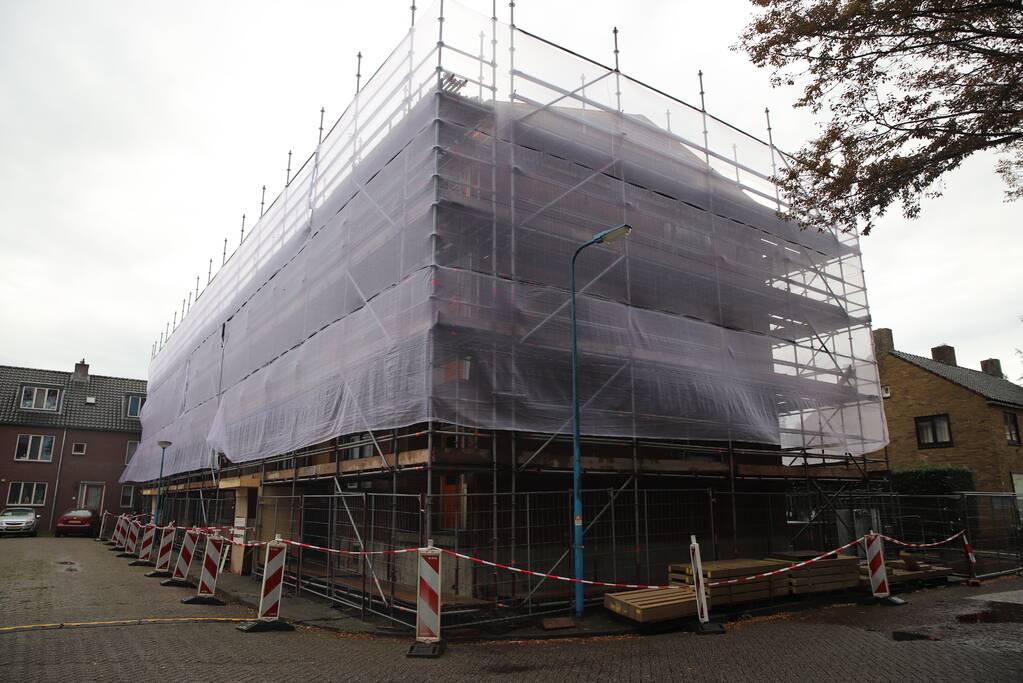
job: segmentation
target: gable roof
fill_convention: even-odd
[[[6,366],[0,365],[0,424],[108,431],[141,432],[140,419],[125,416],[125,397],[129,395],[146,395],[146,380],[92,375],[86,381],[72,380],[73,372]],[[25,385],[61,388],[61,400],[57,412],[20,409],[21,390]],[[86,404],[86,396],[96,397],[95,404]]]
[[[898,351],[890,351],[891,355],[897,357],[982,396],[989,401],[1023,408],[1023,387],[1004,379],[995,377],[978,370],[949,365],[932,359]]]

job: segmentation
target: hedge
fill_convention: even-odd
[[[891,471],[892,485],[895,492],[908,495],[936,495],[947,494],[959,491],[974,491],[974,480],[972,470],[962,465],[935,465],[895,470]]]

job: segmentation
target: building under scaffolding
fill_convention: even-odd
[[[159,475],[159,440],[171,440],[165,467],[173,495],[206,490],[228,520],[261,536],[282,532],[357,546],[434,542],[479,550],[516,562],[516,548],[543,546],[543,559],[569,549],[568,479],[570,448],[569,262],[576,247],[600,230],[624,223],[634,226],[629,239],[590,248],[580,257],[578,302],[581,423],[588,523],[611,524],[611,553],[602,571],[623,579],[641,573],[640,529],[672,520],[715,533],[731,528],[731,550],[785,535],[786,507],[736,506],[736,487],[769,501],[789,478],[864,479],[881,465],[865,457],[887,443],[857,237],[830,229],[802,230],[782,218],[786,203],[770,180],[786,158],[770,145],[624,74],[515,28],[448,3],[423,14],[201,294],[152,359],[141,444],[124,477],[152,483]],[[379,574],[372,566],[337,566],[327,557],[315,583],[332,598]],[[489,577],[453,580],[466,605],[506,598],[524,586]],[[360,598],[393,616],[401,592],[403,568],[391,556],[385,582],[393,593]],[[654,498],[687,513],[660,516],[648,509],[654,488],[675,490]],[[714,504],[712,489],[731,496],[730,510]],[[683,491],[706,486],[690,501]]]

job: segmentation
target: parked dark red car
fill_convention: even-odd
[[[97,536],[99,529],[100,516],[95,510],[85,509],[70,509],[58,518],[54,536],[77,534],[91,536]]]

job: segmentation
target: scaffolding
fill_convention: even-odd
[[[785,200],[771,179],[786,159],[774,146],[624,74],[617,65],[598,64],[498,19],[443,2],[421,16],[302,165],[161,345],[152,359],[142,442],[123,478],[150,482],[159,476],[159,439],[173,441],[163,472],[172,475],[266,460],[337,440],[362,438],[383,472],[399,468],[388,464],[383,440],[401,430],[424,438],[428,472],[437,433],[491,434],[495,462],[499,434],[510,435],[512,452],[537,434],[545,450],[569,427],[568,263],[575,246],[601,229],[628,222],[635,229],[629,239],[589,249],[579,265],[579,353],[582,434],[631,448],[633,463],[642,442],[726,452],[733,477],[736,444],[758,448],[772,464],[787,452],[814,464],[864,459],[887,443],[857,237],[828,227],[806,231],[783,219]]]

